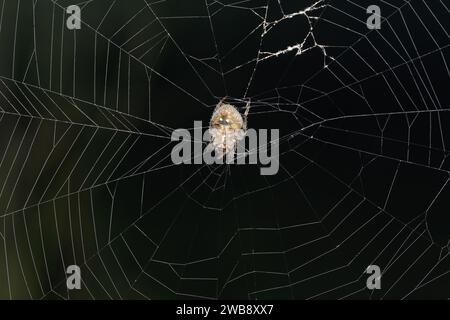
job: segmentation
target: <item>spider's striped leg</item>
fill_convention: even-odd
[[[245,132],[247,129],[247,119],[250,108],[250,98],[247,102],[245,111],[243,117],[243,128]]]
[[[219,105],[223,104],[228,97],[229,96],[225,96],[219,101],[218,105]]]
[[[224,96],[218,103],[215,108],[213,112],[213,114],[214,114],[216,110],[220,108],[224,103],[225,101],[228,97],[229,96]]]

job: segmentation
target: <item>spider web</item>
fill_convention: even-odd
[[[2,0],[0,22],[0,151],[0,299],[90,299],[232,298],[237,299],[352,299],[449,298],[449,178],[450,168],[448,142],[450,138],[449,91],[449,6],[441,0],[338,1],[334,0],[300,1],[268,0],[218,1],[128,1],[120,0],[56,1]],[[170,159],[172,131],[177,128],[192,128],[194,119],[207,122],[217,102],[223,97],[241,109],[250,98],[249,128],[276,128],[280,130],[280,170],[276,176],[260,176],[258,166],[175,166]],[[65,269],[74,263],[82,268],[82,290],[67,290]],[[365,268],[374,263],[382,269],[382,290],[367,290]],[[382,7],[382,29],[368,30],[366,8],[374,3]],[[81,30],[68,30],[66,7],[76,4],[82,9]]]

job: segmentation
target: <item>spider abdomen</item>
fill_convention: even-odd
[[[216,151],[216,157],[221,158],[225,155],[230,154],[233,158],[237,146],[237,142],[243,139],[246,133],[246,122],[238,110],[232,105],[219,102],[219,103],[213,113],[210,122],[209,132],[211,136],[211,141],[210,146]],[[247,117],[245,113],[243,117]]]

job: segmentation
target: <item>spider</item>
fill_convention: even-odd
[[[213,112],[209,126],[210,142],[207,146],[208,150],[214,149],[216,158],[221,159],[225,156],[232,161],[237,148],[237,142],[243,139],[247,132],[247,118],[250,107],[250,101],[247,102],[245,111],[243,115],[241,115],[234,105],[224,103],[226,97],[224,97],[217,105]]]

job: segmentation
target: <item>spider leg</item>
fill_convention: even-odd
[[[245,132],[247,129],[247,119],[250,108],[250,98],[247,102],[245,111],[243,117],[243,128]]]
[[[249,99],[246,105],[246,109],[244,115],[246,118],[248,115],[250,107],[250,103],[251,103],[250,99]]]
[[[215,108],[213,113],[224,104],[225,100],[229,97],[228,96],[224,96],[218,103]]]
[[[218,105],[224,104],[223,103],[228,97],[229,96],[225,96],[219,101]]]

